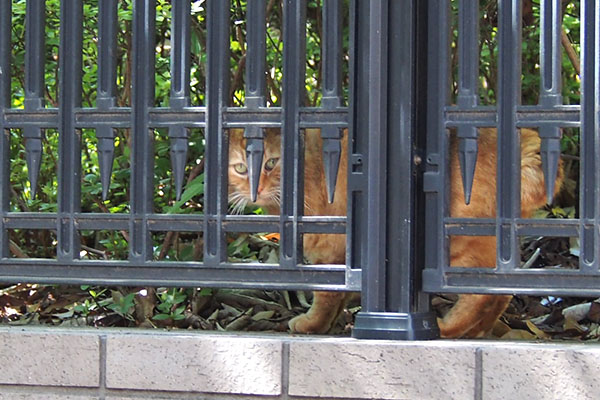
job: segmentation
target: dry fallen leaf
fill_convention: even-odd
[[[498,337],[496,338],[502,337],[512,330],[511,329],[507,324],[500,320],[497,320],[493,328],[491,333],[492,337]]]
[[[547,339],[551,337],[546,333],[537,327],[531,320],[526,320],[528,321],[525,321],[528,328],[537,338],[542,339]]]
[[[506,340],[532,340],[536,339],[536,336],[530,332],[523,330],[518,329],[514,329],[512,330],[511,330],[501,337],[501,339]]]
[[[580,333],[584,333],[587,332],[587,329],[578,323],[578,322],[571,318],[565,318],[564,325],[564,329],[565,331],[574,330]]]
[[[273,317],[275,313],[275,311],[271,310],[264,310],[266,311],[257,312],[252,318],[253,321],[267,320]]]

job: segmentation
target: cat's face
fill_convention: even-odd
[[[264,153],[256,201],[252,203],[248,173],[248,166],[246,160],[246,141],[243,137],[243,130],[233,129],[229,131],[229,160],[228,169],[229,191],[229,201],[231,205],[231,209],[234,214],[242,213],[247,204],[251,204],[272,209],[280,207],[281,147],[280,135],[276,132],[266,130],[264,141]]]

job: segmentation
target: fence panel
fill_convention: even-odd
[[[302,253],[302,236],[308,232],[345,234],[348,225],[345,216],[303,216],[302,130],[309,127],[322,128],[327,150],[326,165],[332,192],[339,164],[341,132],[348,126],[348,109],[341,100],[342,26],[342,2],[327,2],[322,10],[328,28],[323,37],[324,77],[323,101],[320,107],[305,106],[306,2],[286,1],[283,5],[283,106],[266,106],[265,74],[271,66],[266,66],[266,1],[249,1],[244,23],[248,31],[245,106],[231,107],[230,98],[231,3],[219,1],[206,1],[205,8],[207,40],[198,57],[206,57],[207,74],[205,104],[193,104],[190,98],[191,70],[205,67],[190,64],[192,30],[190,25],[192,2],[174,1],[170,12],[170,89],[168,106],[157,106],[155,70],[163,55],[156,53],[156,1],[132,2],[131,28],[130,78],[119,69],[117,36],[127,7],[115,1],[100,1],[92,17],[97,19],[97,76],[96,99],[82,103],[82,52],[83,2],[61,2],[59,10],[51,10],[44,0],[28,1],[24,26],[26,40],[24,108],[12,105],[17,89],[11,86],[11,71],[24,66],[11,64],[12,28],[15,18],[11,2],[2,2],[0,98],[2,139],[2,201],[0,274],[4,282],[77,283],[184,286],[207,286],[357,290],[361,287],[359,264],[306,266]],[[284,131],[283,205],[281,215],[228,215],[227,167],[228,163],[227,130],[244,127],[250,158],[260,163],[264,128],[279,128]],[[156,157],[157,138],[167,131],[174,198],[170,204],[182,199],[190,140],[205,141],[203,212],[182,215],[157,211],[155,166],[162,161]],[[130,152],[129,202],[122,212],[82,212],[81,137],[94,130],[102,201],[110,201],[115,153],[125,130]],[[52,212],[18,211],[11,202],[10,172],[15,163],[9,155],[11,147],[24,142],[30,190],[25,200],[35,202],[39,186],[39,171],[49,131],[58,131],[57,210]],[[227,255],[228,235],[247,232],[281,232],[280,264],[231,262]],[[204,253],[197,261],[156,260],[155,234],[165,232],[191,232],[201,236]],[[129,254],[124,260],[82,257],[82,231],[123,232]],[[16,258],[9,249],[9,237],[16,232],[42,229],[55,235],[56,257]],[[57,107],[45,104],[47,58],[46,29],[48,13],[60,13],[60,33]],[[119,104],[122,89],[126,80],[131,79],[131,104]],[[192,129],[203,129],[204,138],[190,138]],[[257,190],[258,180],[253,178],[253,191]]]
[[[497,9],[497,55],[498,72],[494,99],[490,105],[480,103],[487,66],[479,66],[481,47],[479,20],[482,16],[478,2],[430,2],[428,92],[428,112],[425,187],[427,202],[424,289],[431,292],[560,294],[569,295],[596,295],[600,293],[598,263],[598,183],[597,170],[598,156],[596,143],[598,132],[598,6],[596,1],[576,1],[576,7],[581,10],[581,88],[580,105],[564,104],[561,71],[561,35],[563,31],[563,6],[560,1],[544,0],[539,5],[540,24],[539,53],[539,93],[537,104],[522,106],[522,27],[524,23],[521,2],[503,1],[486,3],[486,13]],[[578,215],[574,218],[555,219],[523,218],[521,190],[528,190],[527,183],[521,183],[521,149],[522,129],[535,129],[541,140],[540,155],[544,177],[546,201],[552,201],[559,165],[561,137],[579,128],[580,145],[579,194]],[[481,128],[497,128],[497,175],[488,179],[496,179],[496,215],[485,218],[454,217],[450,211],[450,144],[455,134],[465,203],[469,203],[476,188],[473,179],[482,132]],[[571,238],[580,248],[578,268],[530,267],[531,262],[522,258],[521,246],[526,236]],[[497,265],[468,268],[464,265],[453,265],[449,256],[451,238],[458,236],[495,236],[497,243]],[[458,47],[457,74],[449,76],[452,42]],[[450,25],[455,12],[458,18],[457,37],[450,36],[451,31],[437,28]],[[457,89],[451,97],[448,81]]]

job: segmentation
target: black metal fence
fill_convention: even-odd
[[[181,286],[247,287],[362,291],[363,310],[356,319],[356,337],[427,338],[437,335],[426,291],[598,294],[598,228],[599,224],[597,135],[599,131],[598,88],[598,14],[596,1],[582,1],[582,106],[563,106],[560,96],[560,39],[560,0],[542,1],[542,93],[538,106],[519,106],[520,1],[498,1],[499,72],[497,105],[478,106],[478,1],[458,2],[459,102],[453,106],[448,95],[451,10],[448,1],[322,1],[322,106],[305,107],[306,0],[283,0],[283,71],[281,107],[265,107],[265,0],[248,1],[246,18],[247,36],[245,107],[229,107],[230,57],[230,2],[206,0],[206,105],[190,104],[190,1],[172,1],[171,40],[171,89],[168,107],[155,107],[155,3],[149,0],[133,1],[131,108],[117,106],[115,53],[117,21],[117,0],[98,1],[98,87],[95,107],[82,107],[82,1],[60,1],[60,28],[58,108],[44,106],[44,0],[28,0],[26,18],[26,54],[24,65],[11,65],[11,1],[0,2],[0,221],[0,280],[7,282],[73,283]],[[580,219],[565,220],[520,219],[517,128],[538,127],[547,166],[554,162],[561,127],[581,127]],[[498,127],[498,214],[494,220],[448,218],[447,130],[456,127],[462,150],[476,147],[478,127]],[[282,203],[280,215],[228,215],[226,129],[244,127],[250,166],[253,159],[262,160],[264,128],[282,129]],[[303,216],[303,128],[319,128],[330,154],[324,161],[336,165],[342,129],[349,128],[348,216]],[[168,129],[175,192],[181,194],[190,129],[205,130],[205,185],[203,214],[156,214],[152,202],[154,191],[154,129]],[[116,130],[131,129],[129,213],[93,213],[81,211],[81,129],[95,129],[104,197],[108,195]],[[41,142],[46,128],[59,131],[57,212],[12,212],[10,205],[10,131],[22,131],[31,186],[34,193],[42,152]],[[520,269],[519,237],[523,235],[577,236],[582,244],[579,270]],[[226,235],[237,232],[280,232],[280,264],[228,263]],[[455,235],[495,235],[498,239],[498,268],[449,268],[448,236]],[[204,244],[202,262],[158,261],[153,258],[152,233],[174,231],[202,233]],[[82,230],[126,231],[130,240],[128,260],[89,260],[79,257]],[[304,265],[301,235],[308,233],[346,234],[347,250],[346,265]],[[57,251],[55,259],[23,259],[10,256],[9,230],[55,230]],[[341,71],[343,20],[342,9],[349,9],[349,105],[344,107]],[[10,68],[25,68],[24,108],[12,108]]]

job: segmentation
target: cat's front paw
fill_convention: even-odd
[[[326,333],[330,330],[331,326],[331,321],[321,318],[317,318],[309,312],[309,313],[302,314],[295,317],[289,321],[288,325],[291,331],[296,333],[315,334],[321,334]]]

